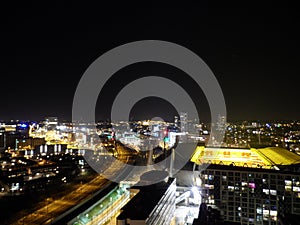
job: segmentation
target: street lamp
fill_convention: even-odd
[[[18,150],[18,146],[19,140],[17,138],[15,141],[15,150]]]

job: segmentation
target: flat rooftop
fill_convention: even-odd
[[[118,216],[117,220],[123,220],[127,219],[136,220],[146,220],[152,211],[158,203],[163,196],[170,185],[174,180],[172,177],[168,182],[161,182],[157,184],[148,186],[133,187],[133,189],[139,189],[139,192],[121,209],[122,213]]]
[[[296,164],[300,163],[300,155],[298,155],[294,153],[283,148],[275,147],[269,147],[265,148],[259,149],[254,150],[263,158],[264,157],[266,157],[269,162],[276,165],[287,165]]]
[[[195,151],[190,161],[200,164],[206,163],[213,164],[233,165],[237,166],[241,166],[260,167],[269,169],[273,166],[286,166],[296,164],[300,164],[300,155],[289,151],[283,148],[277,147],[269,147],[256,149],[256,148],[241,149],[231,148],[215,148],[200,146],[198,146]]]

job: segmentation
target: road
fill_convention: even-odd
[[[45,205],[31,214],[27,215],[20,219],[14,224],[24,224],[28,225],[45,224],[49,223],[55,219],[58,216],[72,207],[78,204],[91,195],[100,189],[108,182],[106,179],[99,175],[95,178],[89,182],[85,184],[83,184],[75,190],[59,199],[54,200],[50,198],[45,200]]]

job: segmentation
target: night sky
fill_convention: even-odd
[[[1,22],[2,43],[4,48],[1,52],[1,95],[0,120],[17,119],[40,120],[47,116],[57,116],[61,119],[71,120],[72,99],[80,78],[89,65],[104,52],[127,42],[149,39],[165,40],[179,44],[195,52],[207,63],[218,79],[226,100],[228,120],[298,120],[300,115],[299,92],[300,59],[299,52],[300,48],[298,32],[300,26],[296,10],[285,8],[244,9],[208,8],[198,5],[187,8],[160,8],[150,7],[144,8],[120,9],[101,7],[84,8],[79,5],[58,5],[43,7],[20,6],[8,13]],[[143,63],[130,66],[121,70],[113,76],[100,94],[97,109],[96,119],[105,119],[109,116],[110,108],[114,97],[123,86],[142,75],[159,75],[171,78],[182,85],[197,102],[201,120],[209,119],[209,109],[203,93],[188,79],[187,75],[173,67],[157,63]],[[159,116],[169,120],[176,114],[173,108],[164,101],[155,99],[145,99],[136,105],[132,111],[132,116],[138,118]],[[121,79],[118,73],[126,74]]]

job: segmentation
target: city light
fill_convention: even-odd
[[[300,223],[300,129],[299,78],[300,72],[299,9],[281,3],[279,8],[272,3],[267,8],[217,7],[208,9],[203,0],[190,7],[132,7],[112,8],[92,6],[86,11],[83,0],[78,6],[66,4],[42,7],[35,4],[18,5],[12,10],[5,8],[5,19],[1,21],[3,37],[1,76],[0,143],[0,224],[107,225],[134,225],[138,224],[157,225],[228,224],[251,225],[295,225]]]

